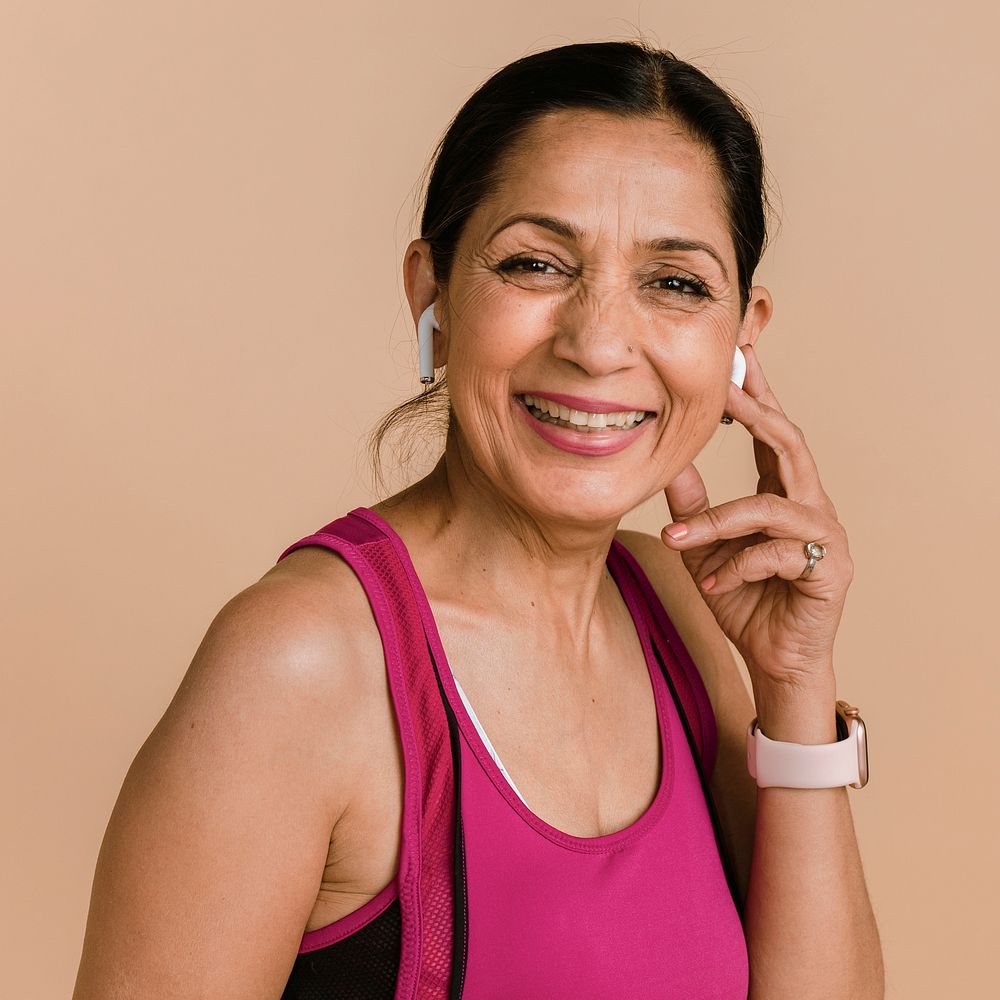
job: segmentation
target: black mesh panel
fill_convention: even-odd
[[[393,1000],[398,973],[401,945],[401,915],[398,897],[380,915],[346,938],[318,950],[298,955],[281,1000]]]

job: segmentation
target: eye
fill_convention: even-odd
[[[503,273],[522,274],[533,274],[544,275],[561,273],[554,265],[547,261],[537,258],[521,256],[503,261],[497,266],[497,270]]]
[[[662,290],[678,293],[685,296],[708,297],[708,290],[705,283],[696,278],[679,275],[670,275],[653,280],[653,284],[658,285],[663,282],[666,286]]]

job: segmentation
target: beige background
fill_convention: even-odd
[[[1,2],[0,7],[0,293],[3,507],[2,888],[3,994],[23,999],[68,996],[75,975],[96,852],[126,768],[166,705],[212,617],[229,597],[258,578],[288,543],[373,496],[361,439],[380,414],[415,388],[415,353],[399,273],[424,164],[448,119],[487,74],[522,54],[566,42],[646,35],[701,66],[748,101],[761,123],[768,162],[779,189],[782,224],[757,278],[771,288],[777,309],[760,348],[778,397],[806,433],[851,537],[857,572],[838,646],[839,693],[862,707],[870,728],[873,779],[851,799],[895,999],[994,996],[997,882],[995,521],[998,504],[997,334],[997,24],[987,5],[922,3],[622,3],[572,0],[354,5],[314,2]],[[747,435],[734,424],[707,447],[701,466],[716,500],[748,493],[755,483]],[[659,499],[629,518],[654,532],[668,519]]]

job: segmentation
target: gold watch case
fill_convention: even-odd
[[[867,784],[869,776],[867,737],[865,724],[860,715],[859,709],[840,698],[836,704],[838,741],[849,737],[851,721],[857,721],[857,742],[859,783],[851,783],[851,787],[862,788]]]

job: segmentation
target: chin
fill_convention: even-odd
[[[539,491],[537,482],[519,494],[512,489],[511,499],[534,518],[575,525],[581,528],[596,528],[608,525],[615,525],[649,495],[635,494],[634,489],[622,490],[621,476],[569,473],[557,477],[558,485]]]

